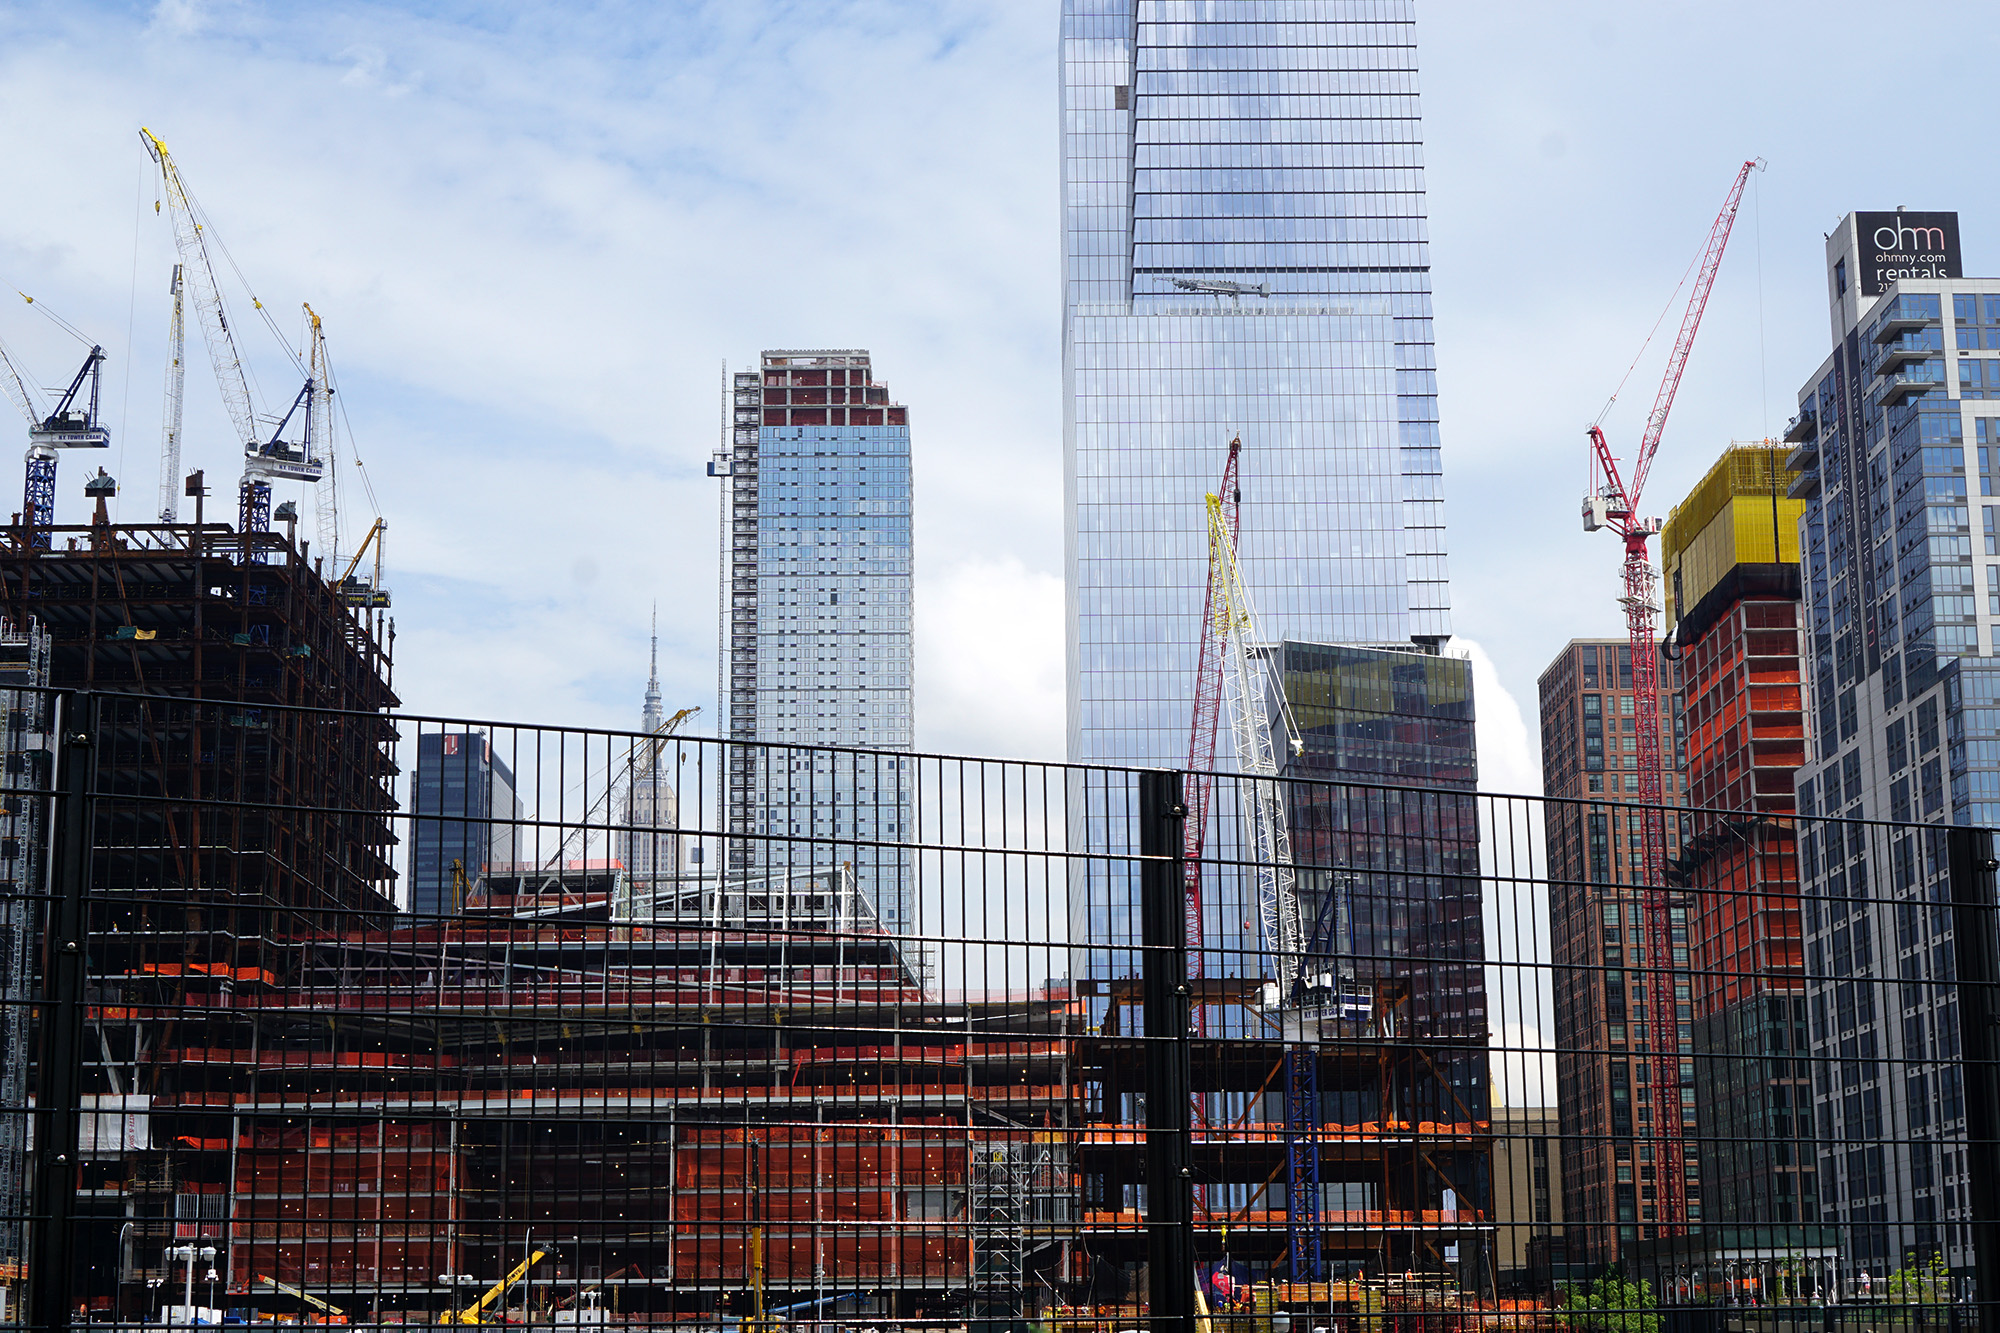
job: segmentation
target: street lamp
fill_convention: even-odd
[[[197,1261],[206,1262],[209,1266],[206,1280],[212,1284],[219,1278],[213,1265],[217,1255],[216,1249],[211,1245],[196,1246],[189,1244],[170,1247],[165,1254],[169,1261],[181,1261],[185,1263],[185,1278],[183,1311],[190,1329],[200,1322],[194,1312],[193,1300],[194,1270]]]

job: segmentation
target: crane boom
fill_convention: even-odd
[[[160,520],[170,525],[177,522],[179,501],[183,488],[179,474],[182,449],[182,432],[185,374],[185,344],[184,265],[177,263],[174,267],[170,290],[172,299],[164,400],[160,490]]]
[[[45,415],[38,401],[23,379],[4,342],[0,342],[0,387],[16,405],[31,427],[39,426]]]
[[[140,127],[142,142],[159,168],[185,281],[189,286],[226,411],[237,432],[239,443],[246,452],[256,452],[258,443],[250,389],[228,319],[225,303],[208,253],[198,209],[164,143],[146,127]]]
[[[1645,951],[1651,968],[1647,996],[1652,1064],[1653,1133],[1659,1143],[1657,1181],[1659,1231],[1663,1235],[1682,1235],[1686,1216],[1685,1171],[1681,1147],[1683,1111],[1673,965],[1671,906],[1665,883],[1666,851],[1655,574],[1647,552],[1647,539],[1661,527],[1658,520],[1639,517],[1640,500],[1719,268],[1750,172],[1763,167],[1762,158],[1743,162],[1710,229],[1676,341],[1634,457],[1628,489],[1602,429],[1595,423],[1587,429],[1598,489],[1583,502],[1584,529],[1610,528],[1624,544],[1622,607],[1626,614],[1637,742]]]
[[[1728,242],[1750,172],[1763,166],[1762,158],[1743,162],[1712,226],[1678,335],[1637,450],[1631,481],[1630,504],[1636,509],[1658,447]]]
[[[1289,1009],[1310,1003],[1305,976],[1307,948],[1289,834],[1288,816],[1264,701],[1274,696],[1287,742],[1295,755],[1304,745],[1283,688],[1271,693],[1263,659],[1253,648],[1263,640],[1255,608],[1238,560],[1238,498],[1232,489],[1228,505],[1219,493],[1207,496],[1209,552],[1210,630],[1218,647],[1220,700],[1228,712],[1249,822],[1247,851],[1257,886],[1262,946],[1270,952],[1280,1004]],[[1324,1267],[1319,1205],[1318,1050],[1304,1042],[1288,1047],[1285,1056],[1289,1250],[1293,1280],[1317,1281]],[[1233,443],[1225,480],[1233,483],[1238,448]]]
[[[1257,884],[1263,946],[1273,954],[1278,983],[1288,995],[1297,986],[1305,943],[1283,795],[1277,780],[1276,759],[1262,709],[1268,685],[1262,659],[1252,652],[1252,643],[1260,634],[1255,609],[1237,559],[1236,540],[1220,495],[1207,496],[1211,578],[1222,587],[1216,631],[1221,642],[1223,701],[1229,716],[1239,769],[1246,779],[1246,803],[1251,819],[1249,852]],[[1277,696],[1286,732],[1295,750],[1301,744],[1282,691]]]
[[[473,1304],[444,1316],[439,1322],[468,1325],[480,1325],[486,1322],[484,1317],[487,1310],[506,1295],[508,1291],[522,1279],[533,1266],[545,1257],[545,1251],[535,1250],[478,1298]]]
[[[343,1318],[346,1312],[343,1308],[332,1304],[296,1285],[280,1281],[261,1274],[256,1279],[259,1284],[299,1300],[324,1313]]]

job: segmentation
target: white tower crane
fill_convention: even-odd
[[[312,444],[313,461],[322,466],[323,471],[315,490],[315,508],[318,539],[329,569],[337,568],[338,536],[337,456],[332,416],[332,378],[322,322],[309,304],[304,304],[304,311],[310,322],[310,350],[309,355],[310,397],[308,405],[307,438]]]
[[[260,440],[250,390],[209,253],[201,214],[164,142],[142,126],[141,139],[159,169],[182,263],[183,279],[191,291],[224,404],[244,449],[244,470],[239,492],[239,528],[243,533],[269,531],[271,482],[278,479],[318,483],[323,469],[311,452],[311,415],[308,411],[300,445],[288,444],[281,436],[300,406],[306,406],[314,388],[311,377],[267,440]]]
[[[47,549],[52,543],[58,451],[75,448],[109,449],[109,431],[98,422],[99,388],[104,354],[101,346],[92,345],[79,371],[53,410],[45,413],[39,400],[28,388],[10,354],[0,344],[0,384],[29,422],[29,443],[25,458],[25,488],[22,521],[28,528],[32,546]],[[88,399],[79,400],[87,380]],[[75,333],[65,322],[63,328]]]
[[[1246,803],[1250,817],[1250,855],[1256,879],[1263,946],[1272,952],[1280,992],[1288,998],[1299,982],[1305,942],[1283,794],[1264,706],[1269,689],[1257,614],[1237,559],[1236,542],[1219,495],[1207,496],[1211,588],[1217,600],[1213,631],[1222,641],[1224,707],[1234,739],[1239,770],[1246,777]],[[1303,748],[1288,703],[1281,689],[1276,696],[1286,740],[1296,754]]]

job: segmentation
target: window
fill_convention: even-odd
[[[1845,257],[1837,261],[1834,270],[1834,279],[1837,298],[1842,297],[1847,293],[1848,287],[1847,269]]]

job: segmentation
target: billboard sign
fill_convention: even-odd
[[[1903,278],[1955,278],[1963,276],[1957,214],[1953,212],[1897,212],[1860,212],[1856,213],[1860,291],[1863,296],[1879,295],[1887,285]]]

